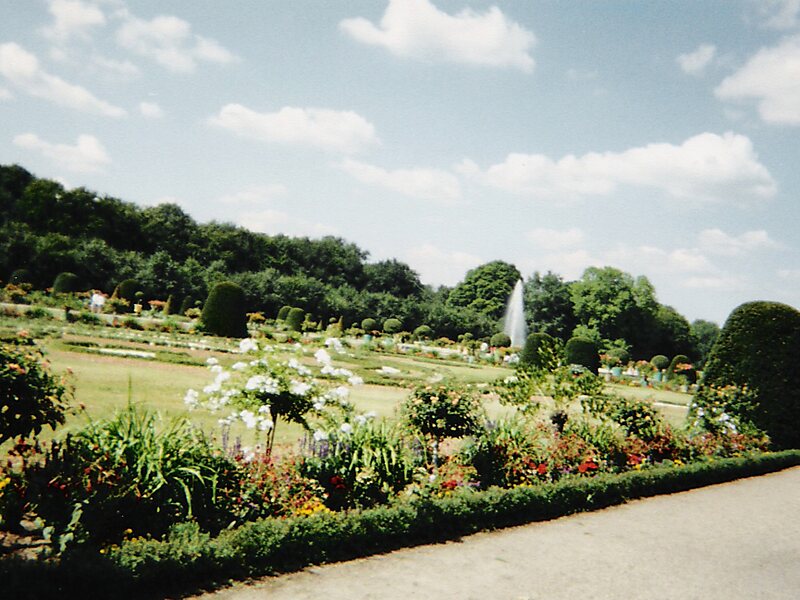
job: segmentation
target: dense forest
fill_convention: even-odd
[[[322,323],[341,318],[349,326],[370,317],[379,321],[397,317],[407,332],[426,324],[436,336],[454,339],[468,333],[476,339],[487,338],[498,330],[508,296],[522,274],[511,264],[496,260],[472,270],[454,288],[425,286],[409,266],[396,260],[370,262],[368,252],[345,240],[331,236],[315,239],[261,234],[227,223],[198,223],[174,203],[145,208],[82,188],[68,190],[55,181],[36,177],[18,165],[0,166],[0,277],[6,282],[23,277],[37,289],[49,288],[60,272],[76,273],[84,289],[97,288],[110,293],[121,280],[134,279],[148,299],[187,298],[202,302],[213,284],[229,279],[244,289],[249,310],[273,318],[284,304],[302,308]],[[635,277],[611,267],[589,268],[579,281],[568,282],[555,273],[534,273],[525,280],[525,308],[530,331],[544,332],[565,340],[576,333],[596,339],[603,347],[626,347],[634,358],[682,354],[701,361],[719,328],[706,320],[690,324],[677,311],[658,302],[654,288],[645,277]]]

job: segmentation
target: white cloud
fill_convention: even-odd
[[[683,276],[690,273],[701,274],[707,274],[716,272],[716,268],[699,250],[690,248],[678,248],[670,250],[644,245],[633,247],[626,244],[619,244],[604,255],[602,263],[620,265],[625,270],[636,273],[665,273]]]
[[[793,29],[800,25],[800,0],[758,0],[758,7],[762,17],[764,26],[772,29],[783,30]]]
[[[158,16],[148,21],[127,14],[124,22],[115,34],[119,45],[142,56],[149,58],[170,71],[179,72],[194,72],[198,62],[211,62],[221,64],[227,64],[238,60],[236,56],[214,40],[194,34],[189,23],[177,17],[164,15]]]
[[[778,247],[777,243],[771,239],[765,230],[754,230],[745,232],[738,236],[732,236],[717,228],[702,230],[698,237],[700,246],[711,253],[723,256],[739,256],[760,249]]]
[[[558,250],[575,246],[584,240],[584,236],[583,231],[578,228],[571,228],[563,230],[559,230],[546,228],[536,228],[527,234],[528,239],[538,246],[547,250]]]
[[[93,136],[85,134],[79,135],[75,145],[57,144],[43,140],[33,133],[26,133],[14,136],[13,143],[17,146],[29,150],[36,151],[60,167],[74,172],[91,172],[100,170],[103,166],[112,163],[105,149],[98,139]]]
[[[427,284],[452,286],[462,280],[467,271],[483,263],[480,258],[468,253],[459,251],[447,252],[431,244],[427,243],[420,246],[409,249],[403,258],[420,276],[421,281]]]
[[[285,212],[272,209],[262,210],[237,214],[236,223],[252,231],[257,231],[273,235],[282,234],[293,236],[322,237],[328,235],[335,235],[339,232],[333,227],[320,223],[316,223],[293,217]]]
[[[13,99],[13,96],[11,92],[5,88],[0,87],[0,101],[5,101]]]
[[[715,201],[733,199],[765,199],[776,194],[776,184],[766,167],[760,163],[748,137],[728,132],[722,135],[703,133],[688,139],[680,145],[656,143],[619,152],[589,153],[579,157],[570,154],[556,161],[542,154],[509,154],[505,161],[482,170],[474,161],[464,160],[458,168],[461,173],[474,178],[488,185],[516,193],[548,198],[559,197],[608,196],[622,185],[655,188],[675,198]]]
[[[120,61],[100,56],[95,56],[91,59],[96,65],[107,71],[124,78],[131,78],[140,74],[140,70],[136,65],[129,61]]]
[[[379,167],[349,159],[341,163],[341,168],[360,182],[381,187],[408,196],[425,200],[431,200],[446,203],[452,203],[461,198],[461,189],[459,180],[453,174],[443,170],[423,168],[401,169],[389,171]]]
[[[800,34],[783,39],[777,46],[762,48],[737,71],[723,80],[715,90],[716,96],[723,100],[737,100],[754,99],[757,103],[759,113],[764,122],[780,124],[800,125]]]
[[[285,107],[274,113],[260,113],[239,104],[228,104],[221,108],[220,113],[210,119],[210,123],[243,137],[264,141],[308,145],[323,149],[352,153],[378,141],[372,124],[355,112],[312,108]]]
[[[676,60],[683,71],[688,74],[693,75],[701,75],[706,68],[711,62],[715,56],[716,52],[716,46],[709,44],[701,44],[694,52],[679,55]]]
[[[286,186],[281,184],[264,185],[252,186],[231,194],[227,194],[221,197],[219,201],[226,204],[237,205],[260,204],[266,203],[278,197],[282,197],[288,195],[288,190]]]
[[[54,19],[52,24],[42,29],[41,33],[50,40],[57,42],[63,42],[72,37],[88,38],[88,32],[91,28],[104,25],[106,21],[104,14],[97,6],[77,0],[49,0],[49,11]]]
[[[142,115],[147,118],[156,119],[164,117],[164,112],[162,108],[156,103],[152,102],[141,102],[139,105],[139,110]]]
[[[359,42],[385,48],[399,57],[497,67],[512,67],[528,72],[533,71],[534,61],[530,54],[535,42],[534,34],[507,18],[498,7],[492,7],[482,14],[468,8],[454,15],[450,15],[438,9],[428,0],[390,0],[378,27],[363,17],[346,19],[340,22],[340,29]]]
[[[69,83],[47,72],[41,68],[37,57],[15,43],[0,44],[0,73],[16,88],[29,94],[69,108],[110,117],[122,117],[127,114],[125,110],[99,99],[83,87]]]
[[[692,289],[707,289],[719,291],[739,291],[747,288],[745,281],[740,277],[725,275],[719,276],[702,276],[690,277],[682,281],[684,287]]]

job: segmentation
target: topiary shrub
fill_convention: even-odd
[[[69,272],[63,272],[58,274],[53,283],[53,293],[56,294],[72,293],[80,291],[80,282],[79,278],[76,274]]]
[[[731,403],[723,408],[729,414],[766,432],[776,448],[800,448],[800,369],[796,366],[800,352],[800,312],[786,304],[760,301],[743,304],[731,313],[710,353],[705,367],[702,387],[723,388],[727,386],[746,387],[755,398],[753,402]]]
[[[630,360],[630,353],[624,348],[614,347],[607,350],[606,354],[611,358],[616,360],[617,364],[622,365],[627,365]]]
[[[277,314],[277,320],[281,321],[285,321],[289,313],[292,309],[292,307],[288,305],[283,305],[279,310]]]
[[[302,330],[306,315],[304,310],[300,308],[290,308],[285,319],[286,324],[290,330],[298,332]]]
[[[247,322],[244,291],[237,284],[230,282],[220,282],[213,287],[205,303],[201,318],[202,326],[208,333],[226,337],[247,337]]]
[[[508,334],[502,332],[498,332],[493,335],[490,339],[489,345],[493,347],[508,348],[511,344],[511,340]]]
[[[136,292],[140,290],[141,288],[140,284],[135,279],[126,279],[119,283],[116,290],[117,296],[132,303],[136,300]]]
[[[186,311],[194,307],[194,300],[190,295],[185,296],[180,304],[180,306],[178,314],[182,315],[186,315]]]
[[[670,364],[668,357],[664,355],[656,355],[652,357],[650,362],[654,367],[660,371],[662,371],[668,368]]]
[[[593,373],[596,373],[600,363],[598,348],[595,342],[587,338],[577,337],[573,337],[567,343],[565,347],[565,352],[567,363],[584,366]]]
[[[163,309],[163,313],[166,317],[175,313],[176,305],[175,299],[173,294],[170,294],[167,299],[164,305]]]
[[[535,332],[528,335],[524,346],[520,356],[520,362],[523,366],[527,366],[537,368],[544,368],[548,367],[548,362],[543,355],[544,349],[552,349],[555,353],[556,347],[556,340],[548,334]]]
[[[678,354],[673,358],[668,367],[668,378],[673,378],[677,376],[685,376],[690,382],[694,382],[695,378],[695,370],[690,360],[686,355]]]
[[[24,268],[16,270],[12,272],[9,278],[9,284],[20,285],[26,283],[30,284],[33,283],[33,278],[29,270]]]
[[[383,328],[384,333],[389,334],[395,334],[401,331],[402,327],[402,323],[399,319],[393,318],[389,318],[384,321]]]
[[[361,327],[364,331],[369,332],[376,331],[378,328],[378,324],[376,320],[372,318],[364,318],[361,323]]]
[[[433,335],[433,330],[427,325],[421,325],[414,329],[413,338],[416,340],[429,340]]]

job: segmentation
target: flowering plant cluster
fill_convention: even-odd
[[[184,401],[190,410],[202,406],[213,411],[228,410],[227,416],[219,420],[222,425],[229,425],[238,419],[248,428],[268,433],[267,452],[271,452],[277,423],[281,419],[299,424],[307,429],[311,428],[307,417],[311,414],[323,416],[330,407],[348,412],[351,408],[348,400],[349,389],[346,385],[328,386],[321,382],[319,378],[346,380],[351,386],[363,383],[362,379],[346,369],[334,367],[329,352],[320,348],[315,354],[315,358],[320,367],[316,377],[312,369],[295,358],[284,360],[276,358],[273,347],[248,337],[240,342],[239,351],[247,360],[239,360],[227,370],[213,357],[208,359],[208,367],[215,376],[213,381],[200,391],[192,389],[187,391]]]
[[[444,384],[434,386],[428,385],[416,388],[404,403],[402,409],[405,420],[423,435],[439,440],[448,437],[462,437],[477,430],[480,404],[474,393],[468,390]]]
[[[756,393],[746,385],[742,386],[730,385],[720,387],[704,385],[700,387],[689,406],[688,420],[692,429],[709,432],[715,434],[720,433],[735,434],[744,431],[755,434],[755,429],[748,421],[747,416],[754,413],[758,405]]]

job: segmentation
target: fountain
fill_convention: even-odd
[[[524,346],[526,339],[526,324],[524,315],[523,300],[523,284],[522,280],[518,280],[509,299],[504,319],[503,331],[510,337],[512,347],[516,347],[520,348]]]

